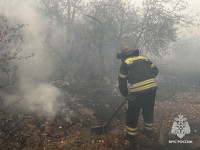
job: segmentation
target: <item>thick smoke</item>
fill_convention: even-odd
[[[12,93],[6,94],[4,91],[3,95],[5,102],[5,104],[10,105],[14,105],[23,110],[30,112],[36,113],[37,115],[44,116],[50,118],[54,118],[58,110],[59,105],[57,104],[57,100],[61,95],[59,89],[48,83],[49,79],[54,71],[53,62],[46,51],[47,49],[44,43],[44,37],[47,25],[45,21],[45,18],[38,14],[35,8],[37,7],[36,4],[39,5],[38,1],[30,1],[32,0],[26,1],[27,0],[6,1],[2,0],[1,7],[3,7],[2,13],[8,18],[12,20],[13,19],[20,21],[25,25],[23,32],[24,42],[21,46],[23,50],[23,55],[26,56],[30,55],[34,52],[35,56],[26,60],[25,59],[18,62],[18,69],[17,73],[18,81],[17,83],[18,89],[14,94]]]

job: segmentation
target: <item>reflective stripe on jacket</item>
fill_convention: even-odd
[[[137,92],[153,88],[153,87],[157,87],[157,83],[155,78],[151,79],[150,79],[134,84],[129,86],[130,92]]]
[[[143,56],[133,56],[135,57],[130,57],[125,59],[122,63],[120,67],[120,70],[118,75],[119,79],[119,85],[120,91],[123,96],[127,96],[128,95],[127,82],[127,80],[130,85],[128,90],[132,93],[143,92],[148,90],[155,89],[157,88],[157,84],[156,79],[155,79],[158,73],[158,70],[156,66],[147,58]]]

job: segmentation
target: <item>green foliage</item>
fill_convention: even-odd
[[[184,13],[187,7],[187,4],[185,0],[166,0],[162,1],[154,0],[143,0],[142,6],[138,7],[130,0],[91,0],[85,3],[83,1],[57,0],[52,1],[42,0],[44,5],[43,10],[50,20],[56,24],[54,25],[50,25],[53,30],[50,31],[47,44],[51,46],[51,50],[60,61],[60,67],[65,76],[72,78],[78,76],[82,79],[85,74],[95,74],[112,78],[113,74],[116,74],[119,62],[115,59],[116,51],[125,45],[133,49],[139,49],[142,53],[147,55],[150,54],[158,57],[167,54],[173,42],[174,42],[178,39],[177,34],[178,27],[186,27],[192,24],[193,18]],[[55,34],[58,30],[62,30],[62,34],[61,32],[58,38]],[[62,25],[59,28],[55,25]],[[57,39],[61,37],[61,41]]]
[[[168,53],[168,50],[171,43],[177,41],[177,33],[178,27],[184,26],[188,26],[192,24],[192,17],[189,18],[183,11],[188,7],[186,1],[176,0],[163,1],[153,0],[144,0],[141,8],[137,8],[132,2],[132,4],[127,1],[119,0],[102,0],[98,1],[94,1],[90,4],[92,8],[89,14],[101,22],[104,28],[105,36],[104,34],[105,40],[110,42],[108,44],[112,42],[112,47],[116,47],[113,45],[117,45],[117,47],[121,47],[123,45],[127,45],[134,49],[139,49],[145,52],[158,56]]]

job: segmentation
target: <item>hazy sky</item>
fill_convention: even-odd
[[[190,7],[196,11],[200,11],[200,0],[187,0],[189,5],[190,5]]]
[[[190,15],[196,16],[196,18],[198,21],[199,24],[200,22],[200,15],[199,16],[195,15],[198,13],[200,14],[200,4],[200,0],[186,0],[188,3],[188,9],[185,11],[191,14]],[[200,27],[191,27],[186,29],[184,28],[180,28],[179,31],[180,31],[179,34],[180,32],[179,37],[182,38],[187,38],[193,36],[198,36],[196,35],[200,36]],[[139,5],[140,6],[141,1],[137,1],[137,2]]]
[[[187,0],[189,7],[188,9],[193,11],[194,14],[200,13],[200,0]],[[188,31],[183,30],[183,32],[186,34],[182,36],[189,36],[200,35],[200,27],[191,27],[193,28],[189,28]],[[200,16],[196,16],[198,20],[199,22],[200,20]]]
[[[195,14],[200,13],[200,0],[185,0],[187,1],[189,6],[188,5],[188,10],[187,8],[188,13],[192,13],[191,16],[193,13],[193,16],[196,16],[197,19],[200,24],[200,16],[198,16]],[[191,28],[183,29],[179,29],[179,30],[181,33],[179,37],[181,38],[185,38],[197,35],[200,36],[200,27],[189,27]],[[137,3],[141,3],[141,1],[137,1]]]

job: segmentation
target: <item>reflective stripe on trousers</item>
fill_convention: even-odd
[[[148,130],[153,130],[154,128],[153,123],[148,123],[144,122],[144,128]]]
[[[132,136],[139,134],[138,133],[138,128],[136,127],[137,128],[133,128],[126,126],[127,134],[131,135]]]

